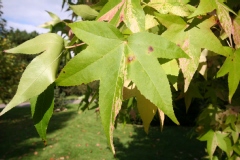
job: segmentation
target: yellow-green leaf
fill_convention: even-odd
[[[140,0],[126,0],[126,5],[124,13],[124,22],[129,29],[134,33],[135,33],[146,30],[145,29],[145,15],[143,10],[140,4]]]
[[[180,17],[172,15],[168,15],[156,14],[157,19],[165,26],[167,27],[167,31],[166,31],[161,35],[164,37],[178,45],[187,53],[190,58],[189,59],[181,58],[179,59],[180,67],[183,73],[185,79],[184,92],[186,92],[193,77],[193,76],[197,69],[199,64],[199,61],[201,53],[201,49],[204,48],[222,55],[225,55],[226,53],[222,45],[218,39],[212,32],[210,28],[215,24],[215,21],[213,17],[210,18],[205,20],[197,19],[195,20],[198,22],[191,22],[195,24],[189,24],[187,23]],[[209,43],[204,43],[207,42]]]
[[[16,94],[13,98],[2,111],[0,114],[1,115],[5,113],[17,105],[29,99],[38,95],[44,91],[47,87],[55,81],[56,75],[58,68],[59,61],[64,43],[63,39],[59,35],[50,33],[40,35],[35,38],[24,43],[12,49],[6,51],[6,52],[13,53],[37,54],[41,53],[40,55],[33,59],[31,63],[27,67],[24,72],[20,80]]]
[[[143,96],[160,109],[176,123],[178,123],[173,111],[170,87],[167,77],[160,65],[157,58],[167,58],[169,59],[183,57],[187,57],[187,55],[175,44],[157,35],[149,33],[143,32],[133,34],[124,40],[124,36],[117,28],[110,24],[105,22],[93,22],[87,21],[85,22],[77,22],[69,25],[78,38],[82,40],[90,46],[72,59],[64,68],[56,81],[57,85],[66,86],[77,85],[90,82],[94,80],[100,80],[99,103],[101,112],[100,112],[104,130],[112,151],[114,152],[113,141],[113,129],[115,118],[121,106],[122,100],[122,92],[124,80],[126,78],[134,82]]]
[[[80,4],[82,5],[69,5],[71,9],[72,9],[75,14],[79,16],[85,20],[91,20],[95,19],[98,15],[99,13],[94,9],[93,9],[88,5]]]
[[[128,88],[124,88],[123,93],[124,100],[132,97],[136,97],[137,101],[137,107],[143,122],[144,129],[146,133],[148,133],[149,127],[152,120],[157,111],[157,107],[142,95],[136,87],[130,89]]]
[[[228,77],[229,95],[229,101],[231,104],[231,100],[238,86],[240,78],[239,70],[240,66],[240,49],[234,50],[230,48],[224,50],[228,50],[228,54],[229,54],[226,59],[224,63],[220,69],[217,74],[217,77],[219,77],[223,76],[228,73]]]

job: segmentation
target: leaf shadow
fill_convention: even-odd
[[[168,160],[181,159],[185,160],[188,159],[200,159],[206,155],[204,150],[205,144],[199,141],[194,138],[190,139],[188,134],[191,128],[190,127],[174,126],[165,126],[162,133],[158,127],[151,127],[148,136],[144,131],[143,127],[135,126],[134,131],[130,136],[132,140],[127,142],[123,142],[122,138],[118,137],[114,137],[114,142],[116,149],[116,159],[123,160],[129,159],[133,160],[160,159]]]
[[[31,111],[29,106],[26,106],[22,107],[16,107],[1,117],[0,118],[0,159],[13,159],[22,158],[27,155],[32,154],[33,154],[35,150],[39,149],[44,148],[44,144],[41,140],[35,129],[33,121],[31,117]],[[55,113],[51,119],[48,127],[47,134],[54,133],[54,132],[63,128],[67,126],[66,122],[74,115],[77,113],[73,111],[69,111],[71,112],[67,112]],[[25,141],[33,139],[33,138],[37,138],[38,139],[27,143]]]

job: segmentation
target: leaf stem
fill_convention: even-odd
[[[67,49],[75,48],[76,47],[84,45],[86,43],[79,43],[81,44],[77,44],[70,46],[64,47]]]

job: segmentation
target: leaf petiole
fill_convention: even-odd
[[[79,43],[81,44],[76,44],[71,46],[67,46],[64,48],[69,49],[73,48],[84,45],[86,43]]]

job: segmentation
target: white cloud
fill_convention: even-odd
[[[46,10],[54,13],[60,17],[62,19],[70,18],[69,16],[70,12],[65,12],[65,9],[61,10],[62,0],[10,0],[2,0],[3,8],[2,7],[3,12],[3,16],[7,21],[8,28],[9,27],[18,28],[21,30],[33,31],[34,30],[41,32],[46,32],[49,30],[40,29],[36,26],[38,26],[46,22],[51,20],[51,18],[46,11]]]
[[[45,33],[49,31],[48,29],[40,28],[40,27],[29,24],[27,24],[17,23],[12,21],[8,21],[8,26],[9,26],[8,29],[10,29],[9,27],[12,26],[10,27],[14,26],[15,29],[18,29],[22,31],[25,30],[28,32],[37,31],[39,33]]]

